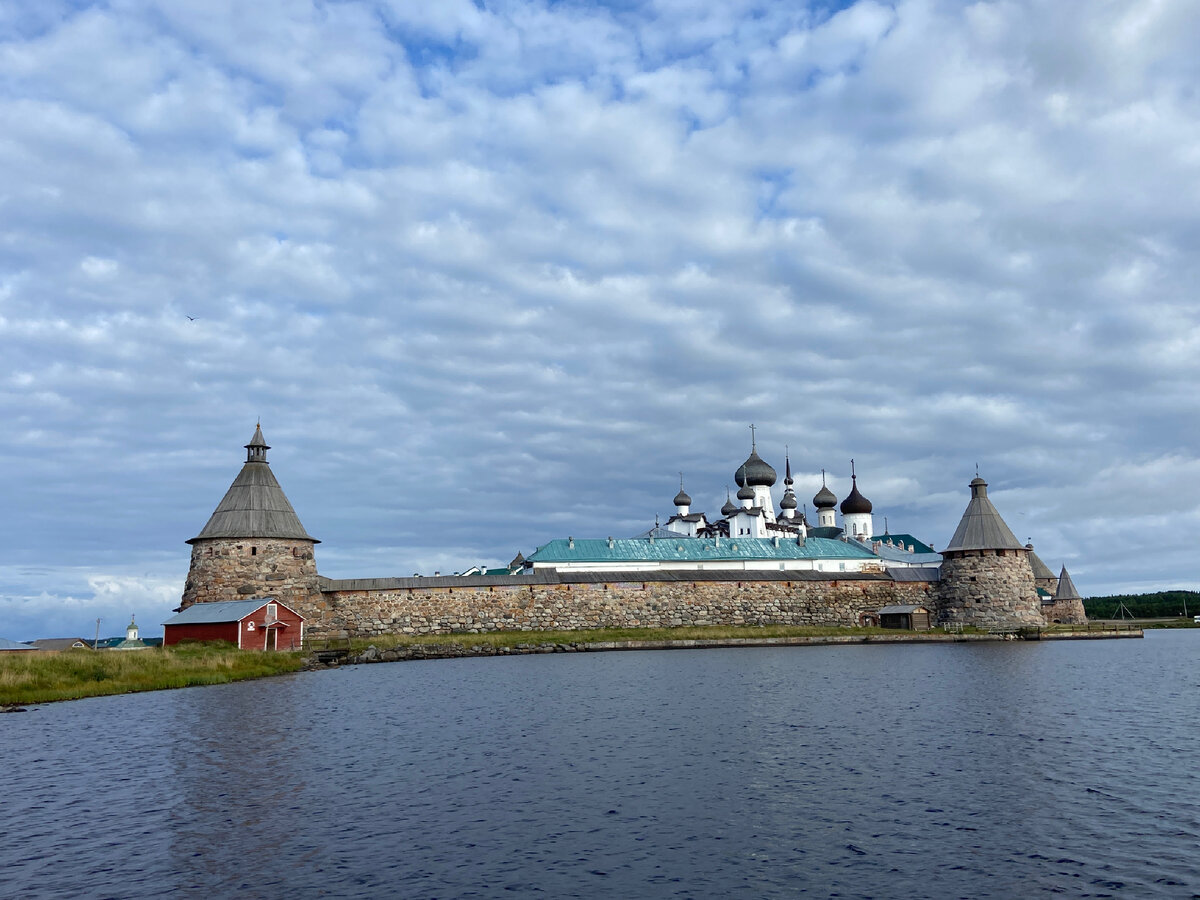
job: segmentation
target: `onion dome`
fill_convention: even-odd
[[[729,493],[727,489],[727,499],[725,503],[721,508],[721,514],[726,517],[734,514],[738,511],[739,507],[733,503],[729,496]]]
[[[740,486],[773,486],[777,480],[777,472],[757,454],[756,449],[752,449],[750,456],[735,473],[735,481]]]
[[[753,500],[755,496],[754,489],[747,484],[744,484],[739,490],[736,497],[740,500]]]
[[[794,482],[791,472],[790,465],[790,457],[785,446],[785,474],[784,485],[790,490]]]
[[[780,502],[780,508],[793,510],[797,508],[798,504],[794,493],[790,487],[785,492]]]
[[[857,487],[856,481],[856,477],[852,476],[852,490],[842,503],[840,509],[843,514],[848,514],[871,513],[873,508],[871,502],[860,493]]]
[[[680,489],[673,501],[674,505],[678,507],[686,506],[690,506],[692,502],[692,498],[684,491],[683,484],[683,476],[681,471],[680,476]]]
[[[835,507],[837,503],[837,499],[833,492],[829,490],[825,483],[825,471],[822,469],[822,487],[813,498],[813,504],[818,509],[827,509]]]

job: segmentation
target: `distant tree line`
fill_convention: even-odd
[[[1088,618],[1119,618],[1117,611],[1123,603],[1130,616],[1137,618],[1152,618],[1200,615],[1200,592],[1180,590],[1133,595],[1117,595],[1087,598],[1083,602]]]

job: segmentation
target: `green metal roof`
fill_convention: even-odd
[[[889,539],[892,540],[894,545],[906,548],[911,545],[914,548],[913,553],[935,553],[932,547],[908,533],[884,533],[886,534],[873,536],[870,541],[878,541],[885,544]]]
[[[679,536],[671,538],[641,539],[579,539],[555,539],[540,548],[528,558],[535,563],[583,562],[688,561],[839,559],[876,559],[875,555],[859,544],[826,538],[808,538],[804,544],[799,544],[793,539],[781,538],[777,546],[771,538],[695,538]]]

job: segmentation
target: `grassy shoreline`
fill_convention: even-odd
[[[240,651],[228,644],[191,644],[133,652],[76,650],[49,652],[0,654],[0,708],[126,693],[232,682],[295,672],[305,667],[306,653]],[[723,640],[747,639],[894,636],[917,633],[877,628],[851,628],[840,626],[765,626],[745,625],[572,630],[568,631],[520,631],[407,635],[394,634],[354,639],[348,642],[351,654],[361,653],[371,646],[381,650],[410,647],[460,646],[501,649],[544,645]],[[1167,620],[1156,627],[1190,627],[1192,623]],[[1144,627],[1157,626],[1142,619],[1138,624]],[[964,634],[980,633],[969,627]]]
[[[302,668],[305,659],[298,653],[266,653],[255,651],[240,651],[228,644],[195,644],[130,652],[79,650],[0,654],[0,707],[201,685],[220,684],[293,672]]]

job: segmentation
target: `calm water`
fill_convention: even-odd
[[[78,701],[0,717],[1,896],[491,897],[857,897],[1200,896],[1200,793],[1194,771],[1200,752],[1200,632],[1149,632],[1145,640],[982,645],[795,648],[553,655],[373,665],[246,684]]]

